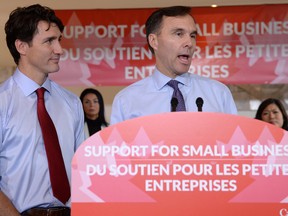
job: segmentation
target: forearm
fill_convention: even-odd
[[[0,192],[0,216],[20,216],[19,212],[16,209],[11,202],[7,197],[1,190]]]

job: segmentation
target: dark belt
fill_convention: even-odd
[[[21,216],[70,216],[70,208],[66,207],[58,207],[44,208],[40,208],[36,207],[38,208],[32,208],[25,211],[21,213]]]

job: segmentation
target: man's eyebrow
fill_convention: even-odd
[[[172,29],[173,32],[180,31],[187,31],[183,28],[180,28],[176,27]],[[190,33],[192,34],[196,34],[197,35],[198,34],[197,30],[195,30]]]
[[[185,28],[175,27],[171,29],[171,32],[184,31],[186,30],[184,29]]]
[[[63,36],[61,35],[59,36],[50,36],[45,39],[48,40],[58,40],[56,39],[61,40]]]
[[[195,30],[190,33],[193,34],[198,35],[198,34],[197,30]]]

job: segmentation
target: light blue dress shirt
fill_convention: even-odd
[[[152,75],[130,85],[119,92],[115,97],[112,105],[112,109],[110,123],[113,124],[126,120],[142,116],[167,112],[171,112],[171,101],[173,90],[167,83],[172,79],[161,73],[156,69]],[[180,82],[179,87],[183,95],[185,101],[186,111],[198,112],[198,109],[196,104],[196,100],[199,96],[204,100],[203,108],[203,112],[220,112],[230,114],[237,114],[237,110],[231,93],[227,86],[215,80],[210,79],[189,73],[184,74],[175,78]]]
[[[59,206],[63,205],[60,201],[53,197],[49,174],[46,154],[41,131],[37,116],[37,96],[35,90],[40,86],[23,74],[17,69],[12,77],[11,77],[0,86],[0,188],[12,202],[20,213],[30,208],[38,206],[44,207],[53,206]],[[79,98],[75,95],[61,87],[51,80],[47,79],[42,86],[46,88],[45,97],[45,102],[46,108],[55,125],[59,140],[67,174],[71,185],[71,166],[72,158],[76,150],[84,140],[84,116],[81,102]],[[70,206],[70,201],[65,205]]]

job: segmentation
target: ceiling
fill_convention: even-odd
[[[6,12],[11,10],[18,6],[26,6],[30,4],[39,3],[51,7],[55,9],[91,9],[127,8],[145,8],[162,7],[176,5],[199,6],[209,6],[212,4],[216,4],[220,6],[237,5],[244,5],[267,4],[283,4],[288,3],[288,0],[176,0],[145,0],[147,1],[139,0],[121,0],[123,1],[117,0],[96,1],[88,0],[75,1],[67,0],[24,0],[18,1],[14,0],[10,1],[6,1],[2,0],[0,11]]]

